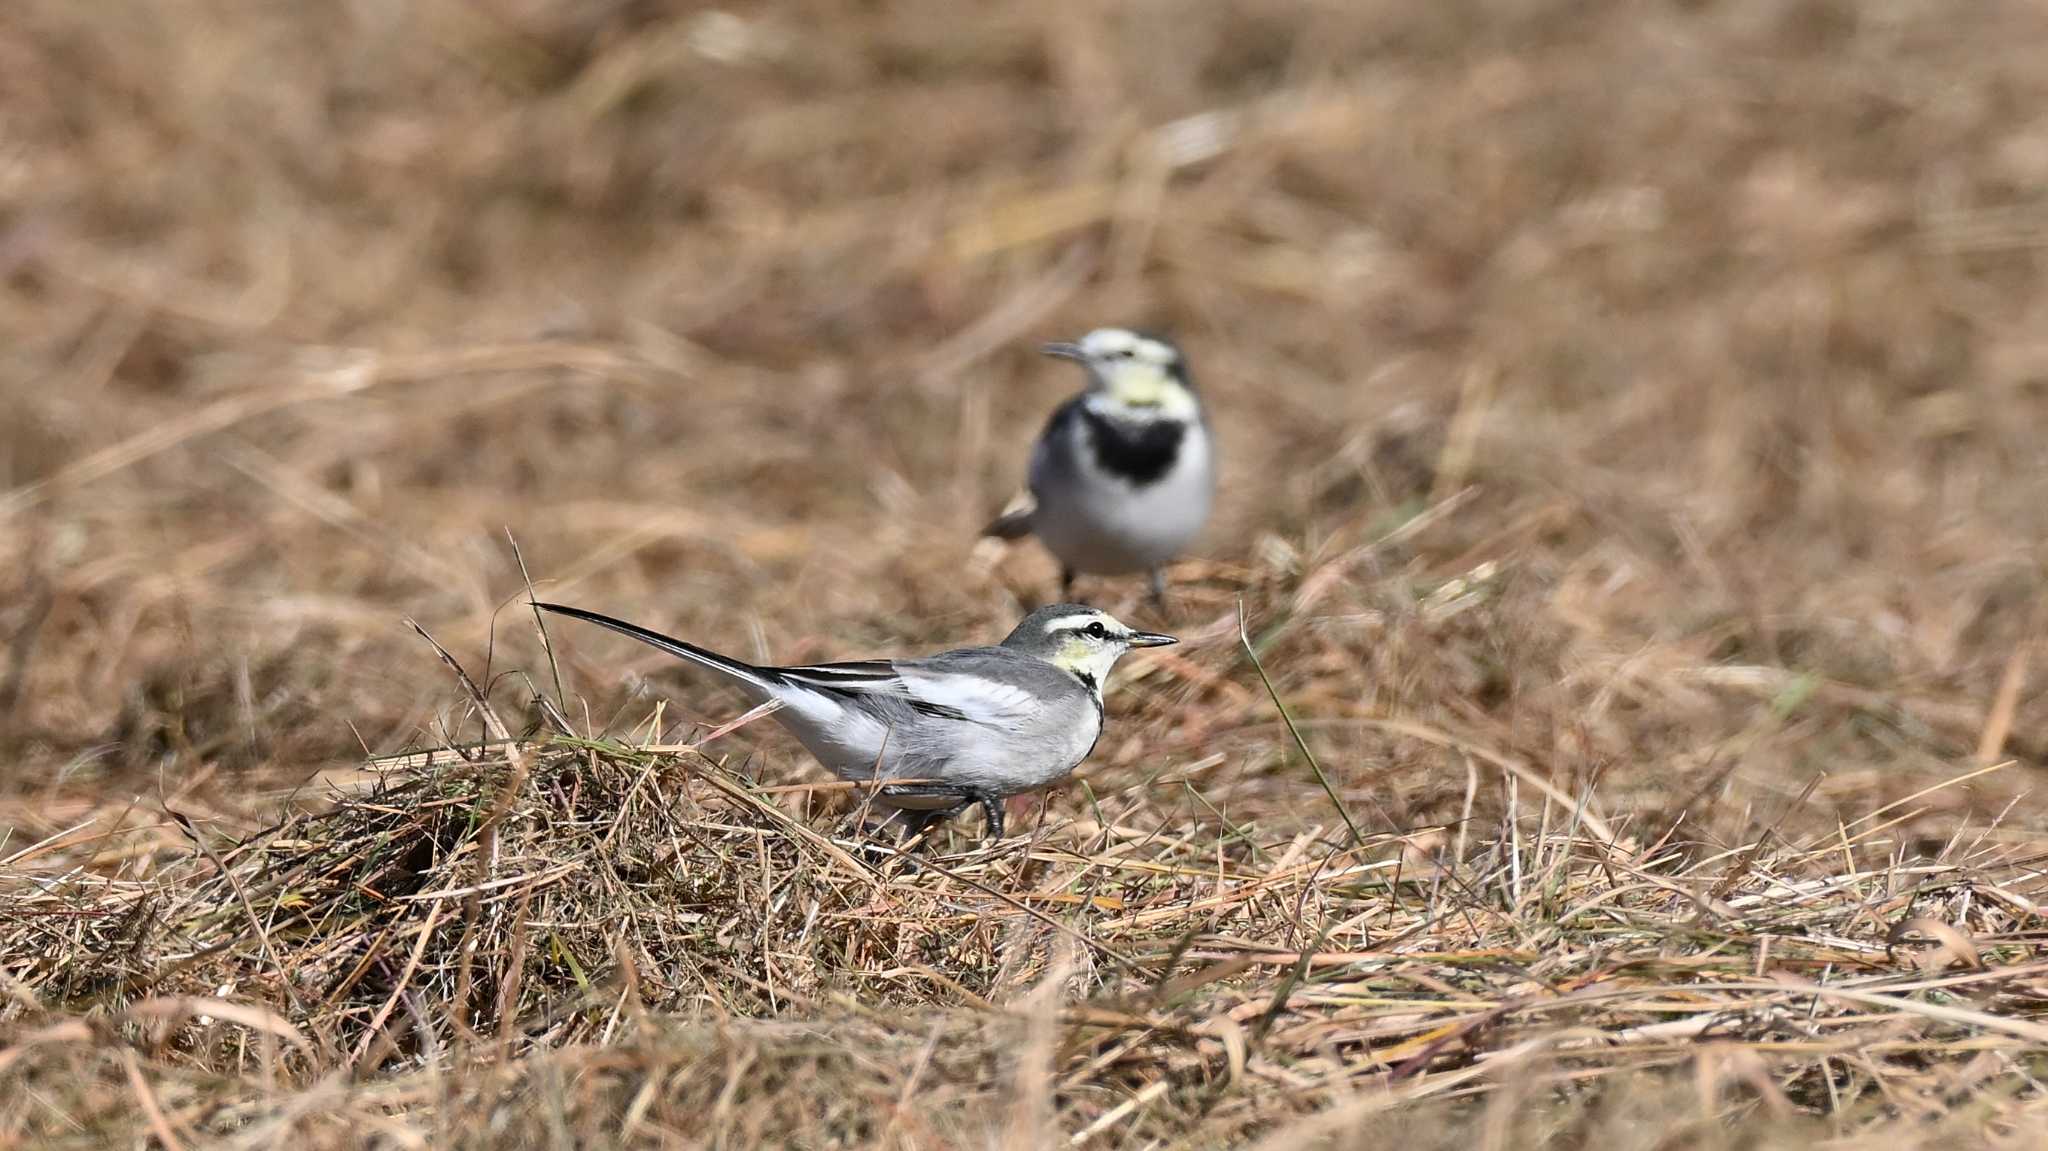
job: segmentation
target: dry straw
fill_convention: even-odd
[[[2038,0],[1117,4],[678,5],[619,0],[284,4],[7,0],[0,44],[0,1146],[386,1146],[1634,1148],[2043,1146],[2041,894],[2048,392],[2044,15]],[[975,557],[969,537],[1023,474],[1030,434],[1074,383],[1028,349],[1105,322],[1164,326],[1190,350],[1228,480],[1200,557],[1177,568],[1175,617],[1147,619],[1136,588],[1084,585],[1104,608],[1187,640],[1125,661],[1084,778],[1011,821],[1021,838],[986,852],[955,831],[913,869],[845,834],[860,804],[762,724],[710,739],[738,710],[654,654],[599,635],[538,636],[519,604],[531,586],[749,656],[803,662],[994,639],[1057,575],[1032,549]],[[400,620],[418,620],[471,682],[458,681]]]
[[[167,1146],[306,1130],[335,1141],[361,1120],[400,1143],[466,1142],[507,1125],[536,1138],[553,1122],[632,1128],[655,1139],[958,1142],[1017,1107],[1046,1141],[1136,1146],[1158,1137],[1228,1140],[1257,1131],[1286,1146],[1292,1114],[1317,1131],[1388,1109],[1513,1089],[1597,1103],[1608,1080],[1636,1083],[1652,1069],[1695,1078],[1707,1132],[1732,1114],[1826,1112],[1838,1135],[1932,1118],[1963,1097],[1994,1127],[2039,1131],[2039,1102],[2027,1086],[2048,1036],[2048,964],[2034,958],[2041,854],[1979,833],[1915,863],[1844,867],[1853,827],[1803,850],[1774,837],[1709,853],[1668,834],[1594,838],[1559,811],[1488,829],[1471,859],[1446,859],[1441,835],[1302,834],[1260,850],[1243,829],[1117,826],[933,855],[916,868],[840,836],[842,818],[792,820],[789,788],[766,792],[692,749],[655,750],[558,733],[383,772],[370,785],[228,843],[176,816],[197,850],[167,857],[143,879],[72,867],[9,886],[1,913],[12,1042],[0,1055],[12,1129],[80,1143],[123,1130],[138,1114]]]

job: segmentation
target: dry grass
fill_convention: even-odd
[[[1362,838],[1130,824],[1148,813],[1111,802],[1102,823],[1068,822],[1004,847],[879,866],[690,749],[654,752],[560,735],[474,760],[398,769],[333,805],[227,844],[68,868],[9,899],[6,973],[19,1025],[0,1067],[19,1087],[3,1115],[13,1131],[88,1145],[157,1123],[176,1140],[345,1144],[371,1129],[398,1143],[484,1146],[630,1127],[648,1140],[752,1145],[981,1142],[1228,1145],[1261,1133],[1279,1147],[1330,1141],[1380,1113],[1445,1110],[1497,1142],[1533,1128],[1627,1127],[1607,1112],[1654,1082],[1695,1088],[1642,1146],[1745,1139],[1774,1124],[1786,1135],[1950,1137],[1959,1123],[2025,1140],[2048,1132],[2048,1103],[2034,1089],[2048,1035],[2048,964],[2035,959],[2042,854],[1978,832],[1930,858],[1863,869],[1852,861],[1887,828],[1877,819],[1806,846],[1768,839],[1731,852],[1592,832],[1582,811],[1487,828],[1487,847],[1444,867],[1440,832]],[[1518,1115],[1536,1097],[1564,1105]]]
[[[335,6],[23,0],[0,30],[0,974],[0,1141],[78,1145],[652,1143],[706,1145],[1479,1146],[2035,1145],[2046,1135],[2040,925],[2046,539],[2048,19],[2031,3],[1587,3],[763,6],[735,16],[631,1],[452,0]],[[921,871],[865,864],[842,833],[851,804],[777,735],[700,736],[736,712],[649,652],[578,630],[538,643],[512,538],[546,593],[777,660],[927,648],[997,635],[1052,574],[1032,551],[976,552],[970,533],[1010,492],[1036,421],[1073,382],[1027,349],[1105,320],[1169,327],[1188,344],[1223,438],[1226,502],[1166,621],[1117,583],[1086,593],[1190,642],[1129,661],[1091,765],[991,851],[957,840]],[[518,742],[364,769],[365,757],[487,740],[486,709]],[[400,620],[417,618],[486,690],[487,710]],[[1272,695],[1239,642],[1240,600]]]

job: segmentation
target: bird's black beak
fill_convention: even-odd
[[[1089,358],[1079,344],[1068,342],[1053,342],[1041,346],[1040,350],[1042,354],[1052,357],[1085,362]]]
[[[1128,638],[1129,645],[1134,648],[1156,647],[1177,644],[1177,637],[1161,633],[1135,632]]]

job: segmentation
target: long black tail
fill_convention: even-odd
[[[592,623],[622,634],[678,657],[723,674],[764,695],[772,694],[777,684],[777,678],[768,671],[689,643],[616,618],[578,608],[535,601],[533,607]]]

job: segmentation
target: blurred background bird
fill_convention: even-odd
[[[1076,341],[1047,344],[1043,352],[1081,364],[1087,376],[1086,389],[1056,409],[1037,440],[1029,467],[1029,494],[983,530],[985,535],[1011,540],[1035,534],[1061,565],[1061,598],[1070,600],[1076,575],[1146,573],[1155,605],[1164,604],[1164,566],[1192,542],[1209,518],[1216,482],[1214,446],[1181,349],[1165,337],[1118,328],[1101,328]]]

